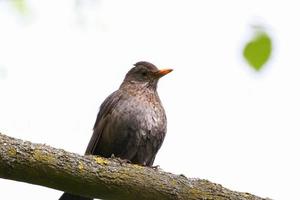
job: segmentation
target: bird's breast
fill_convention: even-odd
[[[115,110],[121,111],[123,113],[119,113],[120,119],[118,120],[125,120],[125,124],[131,129],[136,130],[141,130],[141,133],[144,134],[150,133],[151,134],[156,134],[159,132],[165,132],[166,126],[166,117],[165,112],[162,106],[160,100],[155,97],[143,96],[131,96],[130,99],[126,99],[118,104],[120,108]]]

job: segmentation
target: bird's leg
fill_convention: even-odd
[[[131,161],[127,159],[122,159],[118,157],[114,159],[116,159],[120,164],[121,165],[127,164],[132,162]]]
[[[131,161],[127,159],[123,159],[119,157],[117,157],[113,154],[112,153],[111,158],[114,159],[120,163],[120,165],[127,164],[127,163],[131,163]]]
[[[160,166],[158,165],[154,165],[156,166],[148,166],[151,168],[155,170],[159,170],[160,168]]]

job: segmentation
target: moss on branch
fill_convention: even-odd
[[[171,174],[163,171],[131,164],[124,164],[113,158],[108,159],[94,156],[83,156],[41,144],[37,144],[13,138],[0,133],[0,178],[8,179],[30,183],[85,196],[104,199],[125,200],[133,199],[156,200],[158,199],[163,200],[210,200],[262,200],[262,198],[246,193],[232,191],[223,187],[219,184],[212,183],[206,180],[196,179],[189,179],[184,176]]]

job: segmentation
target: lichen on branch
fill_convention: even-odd
[[[39,185],[83,196],[105,199],[124,200],[136,199],[153,200],[199,200],[203,199],[234,200],[260,200],[264,199],[251,194],[232,191],[223,187],[219,184],[212,183],[206,180],[198,179],[190,179],[180,175],[176,175],[157,169],[131,164],[124,163],[115,158],[105,158],[94,156],[83,156],[41,144],[36,144],[18,139],[12,138],[0,133],[0,178],[9,179]]]

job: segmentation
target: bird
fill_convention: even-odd
[[[167,130],[167,120],[166,115],[157,91],[157,87],[159,79],[173,70],[171,69],[159,69],[152,63],[144,61],[139,61],[127,73],[118,90],[117,90],[107,97],[101,105],[93,128],[93,133],[86,150],[85,155],[97,155],[108,158],[113,156],[125,160],[129,161],[134,164],[151,167],[158,151],[163,143]],[[92,200],[92,198],[84,197],[65,192],[58,200]]]

